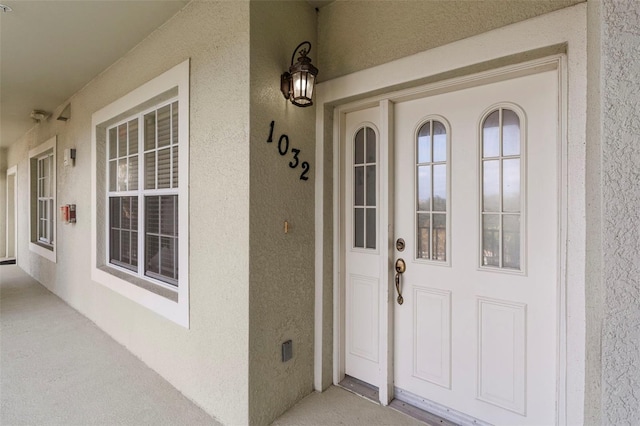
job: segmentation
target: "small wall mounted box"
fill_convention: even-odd
[[[292,340],[288,340],[288,341],[282,343],[282,362],[285,362],[291,359],[293,355],[292,344]]]
[[[68,165],[74,166],[76,155],[76,149],[68,148],[69,149],[64,149],[64,153],[63,157],[64,161],[64,166],[70,166]]]
[[[60,207],[60,218],[63,223],[76,223],[76,205],[74,204],[67,204],[69,205],[64,205]]]

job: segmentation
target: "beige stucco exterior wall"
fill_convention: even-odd
[[[18,165],[19,217],[28,217],[27,162],[28,150],[58,134],[57,158],[57,204],[76,203],[78,222],[74,225],[57,224],[58,263],[54,264],[30,252],[27,245],[28,223],[20,220],[19,265],[29,273],[125,346],[197,404],[226,424],[248,424],[249,302],[249,74],[236,71],[249,69],[249,2],[193,2],[71,98],[72,118],[66,123],[50,120],[35,127],[8,151],[8,163]],[[187,330],[90,280],[91,195],[91,114],[183,61],[191,58],[190,139],[190,309],[191,327]],[[61,154],[65,148],[77,148],[76,167],[63,167]]]
[[[285,100],[279,89],[280,75],[289,68],[293,49],[303,41],[310,41],[313,46],[309,56],[314,64],[317,57],[316,28],[316,12],[307,2],[251,1],[251,78],[250,229],[250,276],[249,385],[250,423],[254,425],[268,424],[313,390],[314,334],[314,201],[315,106],[300,109]],[[281,359],[281,344],[288,340],[293,342],[293,358],[285,363]],[[289,137],[289,152],[282,157],[278,150],[278,141],[283,133]],[[300,179],[303,160],[312,165],[306,181]],[[288,166],[295,163],[291,148],[299,149],[299,164],[295,169]],[[266,143],[272,119],[275,123],[272,143]],[[284,221],[289,223],[288,234],[284,230]]]
[[[602,329],[601,357],[602,379],[602,425],[640,424],[640,262],[637,257],[640,252],[640,143],[640,2],[625,0],[602,0],[600,17],[601,39],[600,50],[602,71],[601,88],[601,154],[602,254],[601,258],[604,311]]]
[[[320,80],[324,81],[433,48],[578,3],[585,0],[490,0],[468,1],[434,0],[430,1],[412,0],[359,1],[338,0],[320,9],[318,35],[320,41],[319,52]]]

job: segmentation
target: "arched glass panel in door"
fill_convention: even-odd
[[[353,169],[354,177],[353,216],[353,248],[376,249],[377,229],[377,139],[375,131],[371,127],[365,126],[357,131],[354,138]]]
[[[522,209],[524,194],[521,178],[523,142],[522,141],[520,116],[514,111],[508,108],[498,108],[486,116],[482,124],[481,160],[482,182],[481,186],[482,196],[481,222],[482,226],[481,266],[498,268],[518,271],[522,269]]]
[[[435,120],[429,120],[422,125],[416,134],[416,258],[443,262],[447,261],[448,185],[448,156],[449,144],[446,126],[442,122]]]

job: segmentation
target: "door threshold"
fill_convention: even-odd
[[[12,265],[16,264],[16,259],[14,258],[3,258],[1,259],[0,260],[0,265]]]
[[[390,406],[397,406],[402,408],[396,408],[400,411],[405,412],[404,410],[421,412],[436,419],[438,423],[432,423],[449,426],[493,426],[493,425],[464,413],[411,393],[395,386],[394,391],[395,399],[391,402]],[[407,412],[407,414],[424,421],[428,421]]]
[[[432,426],[459,426],[459,424],[452,422],[441,417],[398,399],[393,399],[388,406],[400,412]]]
[[[345,375],[345,377],[342,381],[338,383],[338,386],[357,395],[379,404],[379,395],[378,388],[370,384],[363,381],[350,376]]]
[[[459,426],[459,424],[448,420],[430,412],[424,410],[407,402],[395,398],[389,405],[389,407],[408,416],[425,423],[430,426]],[[337,386],[379,405],[379,391],[377,387],[351,376],[345,375],[345,377]]]

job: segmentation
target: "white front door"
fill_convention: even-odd
[[[380,287],[393,260],[403,258],[407,270],[399,277],[403,303],[394,302],[393,372],[396,397],[455,411],[492,424],[555,424],[556,414],[559,247],[558,122],[558,95],[557,72],[549,71],[395,103],[393,116],[394,188],[393,240],[367,245],[376,232],[389,224],[377,223],[384,207],[369,200],[378,199],[380,158],[369,157],[369,131],[374,135],[384,119],[378,107],[345,114],[345,199],[344,238],[345,258],[345,372],[379,387],[384,371],[377,358],[381,329],[379,307],[388,289]],[[392,261],[380,256],[378,247],[392,242],[394,249]],[[360,154],[358,132],[364,130],[364,153]],[[396,239],[404,239],[404,251],[395,249]]]

